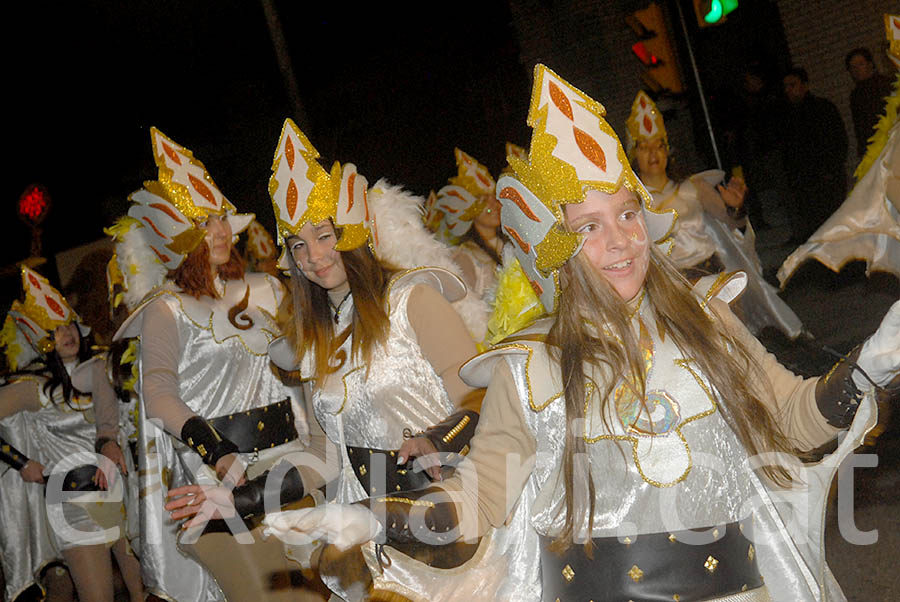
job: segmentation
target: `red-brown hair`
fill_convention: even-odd
[[[168,276],[183,292],[197,298],[205,295],[214,298],[218,297],[210,271],[209,248],[205,242],[201,242],[184,260],[177,268],[169,271]],[[243,280],[245,270],[244,261],[234,246],[232,246],[229,261],[218,267],[218,275],[224,280]]]

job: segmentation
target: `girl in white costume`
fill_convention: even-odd
[[[465,290],[445,249],[422,226],[418,199],[380,181],[371,190],[352,164],[335,164],[329,174],[315,160],[318,155],[302,132],[287,119],[277,150],[270,186],[283,256],[280,265],[290,271],[293,307],[286,321],[286,339],[272,346],[270,354],[282,368],[297,368],[306,385],[308,412],[318,419],[310,425],[311,442],[307,461],[298,466],[306,491],[324,488],[329,501],[349,503],[391,491],[423,486],[442,478],[441,465],[464,453],[477,421],[483,389],[466,386],[457,375],[459,366],[476,353],[475,345],[451,302],[464,298]],[[456,554],[424,559],[410,551],[413,557],[397,563],[411,566],[411,578],[401,584],[430,600],[428,571],[462,559]],[[343,599],[357,600],[367,595],[371,582],[348,588],[332,568],[345,560],[325,555],[318,565],[325,583]],[[309,561],[305,546],[288,546],[288,554],[302,562]],[[196,509],[185,505],[172,516],[184,517]],[[366,561],[358,549],[353,559],[358,567]],[[482,583],[487,588],[497,576],[494,570]]]
[[[802,332],[802,324],[794,312],[777,295],[777,290],[764,280],[760,261],[755,249],[755,235],[747,219],[733,217],[734,212],[742,207],[747,190],[742,178],[732,178],[726,187],[720,184],[724,174],[720,171],[712,170],[695,175],[681,182],[675,182],[668,178],[669,145],[662,115],[648,95],[641,90],[636,97],[626,124],[626,145],[637,169],[638,175],[652,197],[653,208],[657,210],[674,210],[678,216],[669,259],[693,282],[705,275],[728,271],[743,271],[747,277],[747,287],[740,301],[740,315],[752,332],[759,333],[766,326],[775,326],[793,339]]]
[[[25,303],[15,302],[6,318],[1,339],[14,372],[0,388],[0,458],[14,470],[4,470],[0,499],[0,555],[6,580],[6,594],[11,600],[33,583],[45,564],[62,558],[68,567],[80,599],[112,602],[115,593],[111,552],[115,556],[132,602],[143,600],[140,566],[127,541],[137,535],[127,530],[125,506],[131,508],[130,517],[135,519],[136,484],[130,454],[123,454],[124,438],[119,437],[119,402],[108,381],[99,382],[96,387],[74,387],[71,377],[76,366],[87,364],[91,354],[87,328],[78,322],[78,316],[45,278],[23,266],[22,272]],[[115,416],[98,439],[95,417],[104,413]],[[110,461],[100,470],[95,450]],[[107,488],[110,494],[94,493]],[[60,500],[62,490],[68,493]]]
[[[289,467],[278,462],[285,456],[303,449],[307,440],[306,416],[299,388],[286,385],[272,368],[265,351],[278,332],[275,317],[284,292],[279,279],[264,273],[246,273],[233,241],[254,216],[238,214],[191,152],[151,127],[151,142],[160,177],[132,195],[130,212],[109,231],[117,239],[116,254],[110,266],[111,279],[124,287],[122,298],[133,310],[116,335],[117,340],[139,336],[140,441],[142,557],[147,588],[159,597],[181,602],[219,600],[270,600],[282,595],[270,587],[271,574],[291,571],[277,543],[260,540],[253,520],[265,512],[262,493],[269,471]],[[228,521],[213,521],[181,533],[164,508],[167,496],[179,496],[181,487],[196,483],[215,484],[225,482],[241,513]],[[277,507],[302,498],[292,474],[287,474],[272,503]],[[322,599],[308,592],[304,599]]]
[[[457,148],[454,152],[458,170],[457,176],[449,179],[449,184],[438,191],[434,200],[426,206],[425,224],[436,224],[436,233],[439,239],[454,246],[453,258],[461,268],[460,274],[470,294],[486,300],[496,283],[496,272],[501,262],[502,250],[504,242],[500,226],[500,205],[495,195],[495,181],[486,167],[469,155]]]
[[[422,491],[398,493],[368,502],[372,514],[349,508],[343,526],[320,510],[269,516],[270,530],[279,533],[311,531],[346,547],[372,534],[358,527],[376,521],[389,543],[435,538],[450,542],[504,524],[518,539],[507,585],[495,600],[760,600],[807,601],[844,598],[824,563],[821,536],[825,492],[836,465],[824,464],[825,479],[790,462],[792,448],[813,448],[833,437],[856,417],[845,452],[874,421],[869,384],[861,370],[880,386],[900,373],[900,301],[856,356],[856,363],[842,362],[825,378],[803,380],[781,367],[730,312],[725,302],[740,290],[743,278],[710,278],[693,290],[651,242],[665,244],[673,217],[650,211],[650,196],[632,172],[619,141],[604,119],[604,107],[542,65],[537,65],[529,121],[534,130],[528,161],[510,160],[514,174],[498,180],[504,227],[513,232],[520,268],[549,315],[462,367],[466,382],[489,385],[470,454],[452,478]],[[772,496],[804,495],[800,480],[820,494],[809,507],[775,507]],[[755,473],[744,463],[761,452],[780,452]]]

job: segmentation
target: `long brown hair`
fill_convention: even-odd
[[[183,292],[197,298],[205,295],[214,298],[219,298],[210,269],[209,248],[206,242],[201,242],[183,261],[177,268],[169,271],[168,276]],[[244,261],[236,248],[232,246],[228,262],[218,267],[218,275],[224,280],[242,280],[245,272]]]
[[[386,343],[390,326],[385,300],[388,284],[394,268],[380,264],[366,244],[355,249],[340,252],[353,300],[353,315],[349,328],[340,333],[336,333],[326,289],[308,280],[301,272],[289,249],[286,254],[290,269],[291,303],[280,313],[284,333],[297,351],[297,360],[309,353],[314,353],[315,361],[313,377],[320,386],[326,376],[339,368],[348,358],[333,355],[352,333],[351,355],[362,360],[365,365],[369,364],[376,345]],[[336,240],[340,238],[341,230],[335,227]]]
[[[565,526],[553,546],[563,550],[571,544],[576,528],[576,491],[585,491],[580,482],[576,488],[576,458],[585,452],[583,433],[575,430],[585,416],[585,384],[593,367],[608,375],[598,392],[601,403],[601,416],[608,416],[607,410],[614,388],[623,382],[611,375],[635,375],[623,381],[641,400],[645,399],[644,365],[638,341],[631,324],[631,312],[627,305],[596,271],[584,254],[579,254],[562,267],[560,274],[563,291],[560,297],[559,313],[548,335],[551,353],[560,365],[566,407],[567,431],[562,467],[566,496]],[[750,383],[769,383],[742,343],[727,333],[720,319],[707,315],[681,275],[656,249],[652,248],[644,292],[653,304],[656,321],[686,357],[692,358],[712,384],[716,403],[722,416],[751,456],[768,451],[794,453],[792,447],[763,403],[751,388]],[[789,483],[792,478],[782,466],[767,466],[762,469],[768,477],[779,484]],[[587,471],[588,533],[593,528],[594,486]],[[606,327],[590,330],[585,323]]]

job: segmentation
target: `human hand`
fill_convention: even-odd
[[[889,308],[877,330],[863,345],[856,363],[879,386],[884,386],[900,373],[900,299]],[[871,390],[872,384],[863,376],[854,370],[853,375],[854,384],[862,390]]]
[[[165,505],[165,509],[170,512],[170,517],[174,520],[191,519],[184,523],[183,528],[201,526],[210,520],[231,518],[236,515],[231,488],[226,486],[214,486],[188,485],[168,490],[168,501]]]
[[[739,177],[732,177],[726,187],[720,184],[716,187],[723,201],[728,206],[736,209],[742,206],[747,193],[747,187],[743,179]]]
[[[237,453],[229,453],[219,459],[215,466],[217,478],[222,482],[235,486],[239,486],[246,483],[245,467]]]
[[[40,483],[44,483],[45,481],[43,474],[45,467],[41,464],[33,460],[28,460],[26,464],[19,471],[22,478],[25,482]]]
[[[99,452],[108,459],[125,475],[128,473],[124,455],[120,447],[116,441],[112,440],[107,440]],[[93,482],[102,490],[107,490],[114,485],[115,473],[110,470],[110,478],[107,480],[107,474],[99,466],[93,478]]]
[[[442,479],[441,474],[441,465],[438,452],[431,440],[424,436],[420,435],[404,441],[397,454],[397,465],[405,464],[410,459],[417,458],[417,462],[426,472],[433,481],[439,481]]]
[[[371,540],[378,536],[382,531],[382,527],[372,512],[366,507],[356,504],[343,504],[329,503],[319,507],[269,514],[263,520],[266,536],[273,535],[283,538],[293,532],[302,533],[313,539],[321,539],[333,545],[339,550],[343,551]]]

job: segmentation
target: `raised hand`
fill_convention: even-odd
[[[885,386],[900,373],[900,299],[889,308],[877,330],[863,345],[856,363],[878,386]],[[872,389],[872,384],[856,371],[853,375],[854,383],[862,390]]]

